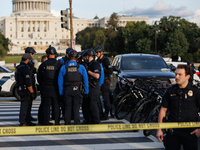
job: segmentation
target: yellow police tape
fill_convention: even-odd
[[[173,128],[199,128],[200,126],[200,122],[180,122],[178,123],[142,123],[122,124],[108,124],[88,125],[67,125],[47,126],[37,126],[17,127],[0,127],[0,136],[15,135],[25,135],[44,134],[51,134],[70,133],[74,133],[93,132],[102,132],[117,131],[138,130],[153,129],[157,129],[162,128],[160,129]]]

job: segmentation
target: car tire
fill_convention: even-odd
[[[18,100],[22,99],[21,98],[18,94],[17,92],[17,88],[14,88],[14,92],[13,93],[14,97]]]

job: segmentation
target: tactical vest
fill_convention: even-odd
[[[20,69],[24,67],[27,67],[29,70],[29,67],[28,66],[23,64],[24,65],[19,65],[16,67],[15,74],[15,78],[16,82],[17,82],[15,86],[17,87],[23,85],[24,85],[24,80],[22,76],[21,77]]]
[[[79,70],[79,64],[76,65],[78,66],[68,66],[68,63],[65,63],[66,70],[66,74],[64,76],[64,87],[69,86],[80,86],[82,82],[82,75],[80,74],[78,68]]]
[[[101,72],[100,70],[100,75],[99,79],[97,79],[90,75],[88,75],[88,78],[89,82],[96,86],[97,82],[98,84],[101,77]],[[90,65],[91,66],[93,63],[97,63],[99,66],[101,70],[101,66],[100,63],[99,63],[96,61],[94,61],[94,62],[88,65],[88,69]]]
[[[57,79],[58,73],[58,69],[57,67],[59,62],[57,60],[56,63],[52,65],[52,61],[50,64],[50,60],[49,62],[48,60],[44,62],[45,64],[44,70],[43,71],[43,75],[44,85],[53,85],[57,86]]]

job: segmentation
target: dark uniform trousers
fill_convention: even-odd
[[[38,112],[38,123],[42,125],[44,124],[44,119],[43,121],[44,118],[43,113],[44,105],[43,96],[42,89],[40,89],[41,99],[41,101]]]
[[[23,123],[27,123],[31,122],[31,117],[30,113],[31,107],[32,102],[29,95],[27,94],[22,96],[21,95],[21,99],[20,102],[21,100],[20,111],[19,122],[25,124]]]
[[[64,99],[65,109],[65,113],[64,117],[65,125],[70,125],[70,122],[72,118],[72,116],[73,114],[74,122],[75,125],[80,124],[80,112],[79,112],[83,97],[80,91],[79,92],[79,88],[75,86],[76,87],[71,86],[67,86],[66,88],[65,86],[64,93]]]
[[[89,104],[89,122],[93,124],[99,124],[100,120],[99,110],[98,105],[100,90],[99,84],[98,84],[94,87],[96,88],[90,87],[89,88],[89,98],[88,96]]]
[[[43,117],[44,125],[48,125],[49,124],[50,114],[50,109],[51,103],[53,108],[54,111],[53,111],[55,119],[55,125],[59,125],[60,117],[60,112],[59,107],[60,109],[59,102],[60,104],[59,99],[58,87],[57,89],[56,86],[52,85],[51,85],[52,86],[48,85],[49,86],[44,86],[43,91],[42,89],[43,93],[42,99],[43,103]]]
[[[105,114],[105,117],[108,117],[109,112],[110,108],[110,99],[109,95],[110,87],[110,82],[109,84],[107,80],[105,80],[101,87],[102,95],[104,103],[105,112],[104,116]]]
[[[167,133],[166,138],[166,142],[164,142],[164,143],[166,150],[180,150],[181,145],[183,145],[184,149],[185,150],[198,150],[198,139],[196,135],[194,134],[191,135],[190,133],[196,129],[194,128],[185,128],[181,129],[173,129],[173,132]]]

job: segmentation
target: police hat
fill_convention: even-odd
[[[32,60],[33,59],[31,55],[29,54],[31,53],[27,53],[23,54],[22,58],[26,60],[27,59]]]

